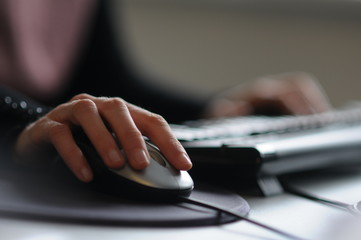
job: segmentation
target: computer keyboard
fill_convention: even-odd
[[[186,122],[182,125],[171,125],[173,132],[186,149],[196,167],[201,167],[237,170],[240,175],[257,177],[268,176],[276,176],[282,174],[314,169],[361,163],[361,104],[355,104],[349,107],[312,115],[269,117],[271,116],[251,116],[210,120],[201,120]]]
[[[291,116],[281,116],[277,117],[267,116],[251,116],[205,120],[188,121],[181,125],[171,125],[173,131],[179,141],[192,141],[222,138],[234,138],[270,134],[280,134],[294,132],[302,133],[306,130],[311,130],[334,126],[347,126],[361,123],[361,104],[343,109],[311,115]]]

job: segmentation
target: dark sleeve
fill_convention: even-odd
[[[34,121],[50,110],[50,109],[25,96],[7,87],[0,85],[0,152],[0,160],[1,164],[8,163],[11,157],[11,154],[16,140],[21,131],[30,123]]]
[[[178,122],[198,118],[206,102],[188,98],[181,94],[171,94],[166,91],[151,84],[150,77],[139,75],[132,67],[127,58],[126,49],[119,49],[119,43],[117,43],[114,37],[104,1],[101,1],[93,25],[93,30],[90,34],[88,42],[72,76],[72,85],[69,86],[66,98],[61,101],[65,101],[77,94],[82,92],[91,94],[97,96],[118,96],[132,103],[164,116],[170,122]]]

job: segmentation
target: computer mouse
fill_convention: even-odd
[[[113,137],[117,142],[120,149],[126,159],[126,163],[121,168],[115,169],[107,167],[87,137],[82,130],[77,130],[74,134],[74,139],[82,151],[94,173],[94,178],[92,184],[99,190],[112,194],[119,195],[126,198],[133,198],[150,201],[174,201],[185,197],[189,197],[194,187],[194,183],[191,177],[187,171],[180,171],[174,168],[168,161],[156,146],[148,141],[145,141],[150,157],[150,163],[144,170],[136,170],[130,167],[125,154],[115,136]]]

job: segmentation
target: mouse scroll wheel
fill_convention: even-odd
[[[159,152],[154,150],[155,149],[149,148],[148,147],[148,151],[150,155],[150,157],[162,166],[164,166],[165,168],[166,164],[166,163],[164,159],[163,159],[164,157]]]

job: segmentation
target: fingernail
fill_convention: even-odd
[[[142,168],[147,166],[149,163],[149,159],[145,151],[144,150],[140,150],[139,152],[138,150],[134,156],[134,159],[138,166]]]
[[[189,157],[186,153],[182,153],[178,158],[179,163],[182,163],[182,166],[184,166],[182,170],[187,170],[191,169],[193,165]]]
[[[109,151],[108,156],[111,162],[115,164],[118,164],[123,162],[123,160],[119,153],[115,150],[113,149]]]
[[[91,171],[88,167],[83,167],[81,170],[81,175],[83,180],[86,181],[90,181],[92,179],[93,175]]]

